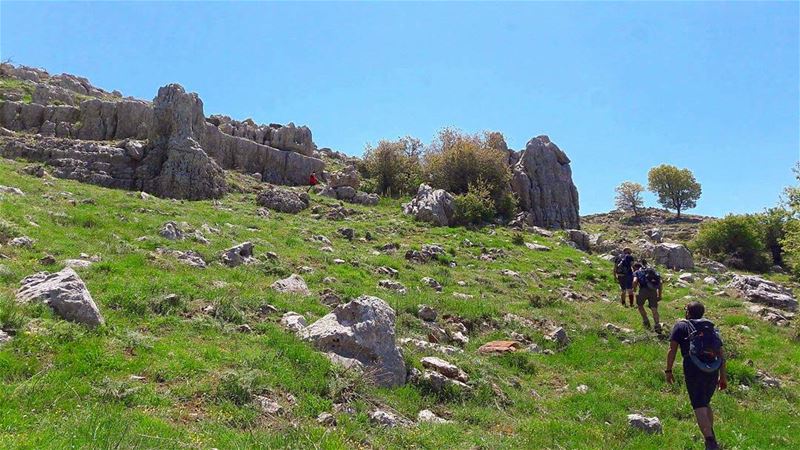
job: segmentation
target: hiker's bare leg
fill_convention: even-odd
[[[713,429],[714,421],[713,414],[713,410],[710,406],[705,409],[707,409],[707,413],[708,419],[710,426],[712,434],[713,436],[714,432]]]
[[[713,437],[713,429],[711,419],[711,413],[708,407],[702,407],[694,410],[696,417],[698,425],[704,437]]]
[[[638,310],[642,318],[643,322],[644,323],[649,324],[649,321],[648,316],[645,310],[643,305],[639,305],[638,308]]]
[[[626,290],[622,289],[620,295],[621,303],[624,307],[625,305]]]
[[[632,308],[634,305],[634,293],[632,289],[630,290],[628,290],[628,293],[629,303]]]
[[[653,316],[654,323],[657,328],[660,328],[660,319],[657,307],[652,307],[651,309]]]

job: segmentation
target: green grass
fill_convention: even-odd
[[[23,103],[31,103],[32,99],[32,95],[35,89],[35,85],[32,83],[27,81],[14,78],[4,77],[0,77],[0,97],[4,96],[8,93],[17,93],[21,95]]]
[[[2,240],[22,234],[37,240],[32,250],[2,246],[0,264],[0,327],[14,334],[14,340],[0,348],[0,448],[525,448],[703,448],[681,380],[671,387],[661,379],[667,344],[641,329],[638,313],[618,306],[609,263],[589,255],[592,267],[580,262],[584,254],[552,240],[524,233],[523,240],[552,246],[552,252],[535,252],[514,243],[514,232],[501,228],[429,228],[400,214],[401,201],[384,200],[375,208],[354,207],[360,214],[340,223],[313,219],[309,209],[295,216],[273,212],[268,220],[256,215],[255,196],[242,181],[242,193],[230,194],[216,205],[210,201],[141,200],[132,193],[55,179],[40,179],[20,174],[21,162],[0,161],[0,184],[18,187],[27,195],[0,197]],[[316,298],[276,294],[268,285],[304,265],[315,269],[304,277],[314,293],[329,287],[345,298],[366,294],[381,296],[397,310],[398,337],[426,336],[415,314],[418,303],[432,304],[442,314],[458,315],[476,324],[464,353],[446,358],[467,372],[475,387],[468,395],[441,396],[412,385],[394,389],[377,389],[330,365],[326,358],[279,326],[281,312],[300,311],[311,322],[329,311]],[[718,435],[727,448],[800,448],[797,374],[800,358],[796,329],[775,327],[748,315],[737,300],[713,297],[699,282],[692,289],[666,290],[661,312],[664,323],[679,319],[686,294],[701,298],[723,334],[730,353],[732,388],[714,397]],[[13,297],[20,279],[41,270],[59,270],[62,261],[82,254],[101,255],[102,261],[79,271],[106,319],[106,326],[93,331],[58,319],[43,305],[18,305]],[[387,406],[412,419],[425,407],[453,419],[453,424],[387,430],[370,425],[367,415],[375,405]],[[521,353],[499,357],[477,355],[476,348],[492,339],[508,338],[511,331],[523,332],[554,355]],[[565,327],[572,342],[560,351],[537,330],[504,324],[502,317],[508,312],[532,319],[548,319]],[[217,263],[220,251],[244,240],[254,241],[258,257],[273,250],[279,259],[231,269]],[[171,220],[215,227],[220,233],[204,233],[210,245],[188,240],[172,242],[157,236],[162,223]],[[404,251],[428,243],[441,243],[456,267],[437,262],[421,265],[405,261]],[[259,414],[251,398],[262,393],[297,399],[283,418],[269,418]],[[158,247],[198,251],[212,265],[201,271],[151,253]],[[661,417],[665,433],[651,436],[629,429],[625,416],[633,411]],[[343,396],[350,396],[356,415],[337,414],[338,427],[325,430],[314,419]],[[393,266],[410,293],[401,296],[378,288],[377,266]],[[783,379],[784,388],[768,390],[755,384],[756,369]],[[607,321],[636,330],[628,344],[602,329]],[[376,242],[346,241],[335,230],[344,226],[355,228],[357,239],[370,230]],[[507,257],[492,261],[480,260],[481,246],[503,249]],[[310,237],[320,233],[333,240],[334,254],[324,253]],[[561,299],[561,287],[588,295],[589,302],[571,302]],[[403,248],[393,255],[372,254],[376,247],[391,242],[400,242]],[[419,282],[425,275],[438,279],[445,289],[439,295]],[[417,368],[423,355],[404,349],[405,359]],[[59,263],[42,267],[37,261],[49,252]],[[501,268],[521,273],[523,281],[500,275]],[[266,315],[260,311],[267,303],[279,308],[280,314]],[[250,324],[254,333],[240,333],[236,329],[242,323]],[[334,205],[331,199],[313,197],[314,204]],[[469,301],[453,297],[455,291],[475,296]],[[590,387],[585,395],[575,391],[580,383]],[[328,275],[338,279],[333,285],[322,282]],[[348,264],[333,265],[333,258],[343,258]],[[177,300],[164,301],[167,294],[177,294]],[[464,238],[478,245],[463,247]],[[90,197],[96,204],[80,203]]]

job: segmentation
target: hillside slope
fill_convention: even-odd
[[[331,199],[312,195],[312,208],[297,214],[256,214],[255,183],[229,173],[230,184],[240,190],[219,200],[191,202],[161,199],[54,178],[27,175],[21,162],[0,160],[0,185],[19,188],[25,195],[0,194],[0,327],[12,338],[0,346],[0,448],[517,448],[703,448],[681,380],[671,387],[661,377],[668,343],[642,328],[636,311],[618,306],[610,263],[575,250],[559,239],[524,233],[522,241],[550,246],[552,251],[530,251],[508,228],[431,228],[400,214],[400,202],[385,199],[374,209],[353,205],[354,214],[343,220],[316,219],[337,204]],[[727,341],[731,390],[715,395],[718,436],[726,448],[800,448],[797,370],[800,365],[797,324],[780,328],[747,313],[740,300],[702,282],[702,274],[687,288],[671,284],[677,275],[664,270],[667,281],[661,319],[670,325],[680,318],[688,296],[702,300]],[[402,346],[406,365],[420,369],[422,356],[438,356],[457,365],[468,375],[470,390],[435,392],[417,382],[393,389],[375,388],[351,371],[340,369],[280,324],[282,314],[295,310],[310,323],[331,311],[318,296],[326,288],[346,300],[366,294],[384,298],[397,312],[397,337],[425,339],[432,332],[417,316],[418,304],[428,304],[438,311],[437,325],[464,323],[468,339],[463,352],[449,355]],[[106,325],[92,330],[60,319],[42,304],[19,305],[14,298],[21,279],[42,270],[57,271],[82,253],[100,260],[77,270],[105,318]],[[391,428],[374,425],[368,415],[378,407],[412,420],[426,408],[453,422]],[[500,356],[479,354],[476,349],[490,340],[527,338],[545,352],[518,351]],[[230,268],[220,264],[220,252],[245,240],[254,242],[257,263]],[[301,271],[313,295],[279,294],[269,287],[276,280]],[[662,419],[663,434],[647,435],[628,426],[626,415],[637,412]],[[435,242],[447,251],[439,260],[421,264],[404,259],[405,252]],[[198,238],[170,241],[158,234],[168,220],[201,232],[208,244]],[[210,265],[195,269],[155,249],[196,250]],[[396,269],[407,294],[378,288],[380,266]],[[563,326],[570,342],[560,346],[545,337],[555,326]],[[259,395],[280,403],[283,413],[264,413],[258,406]],[[23,235],[35,240],[31,248],[9,246],[8,239]],[[782,387],[765,387],[756,374],[764,373],[779,380]],[[422,277],[433,277],[444,286],[441,294],[421,282]],[[316,417],[325,412],[333,413],[337,426],[319,424]],[[329,237],[334,252],[325,252],[314,235]],[[353,228],[356,238],[349,242],[336,231],[343,227]],[[394,254],[379,249],[389,242],[401,244]],[[607,322],[633,331],[609,331]],[[49,253],[54,261],[39,261]]]

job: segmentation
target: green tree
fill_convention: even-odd
[[[722,262],[734,268],[755,271],[761,271],[766,269],[766,259],[764,255],[765,248],[762,229],[757,216],[753,215],[735,215],[731,214],[722,219],[709,221],[702,224],[697,235],[690,245],[698,252],[703,255]]]
[[[800,184],[797,186],[787,187],[785,191],[788,218],[784,227],[784,234],[780,241],[783,252],[783,256],[796,278],[800,278]],[[796,179],[800,183],[800,163],[797,163],[794,169]]]
[[[682,210],[687,209],[694,208],[702,192],[701,187],[690,170],[686,169],[679,169],[674,166],[665,164],[660,166],[652,168],[648,174],[648,189],[657,195],[659,203],[667,209],[674,209],[677,213],[677,218],[680,218]]]
[[[642,198],[642,192],[644,191],[644,187],[640,184],[635,182],[626,181],[617,186],[616,191],[615,203],[616,207],[624,211],[628,211],[633,212],[634,216],[639,216],[639,210],[643,208],[644,202]]]
[[[770,252],[773,264],[782,266],[784,265],[783,256],[783,247],[782,243],[786,236],[787,226],[791,218],[789,211],[781,207],[775,207],[767,209],[764,213],[757,216],[763,235],[763,240],[766,250]]]
[[[374,183],[374,191],[382,195],[395,196],[414,194],[422,180],[422,170],[421,159],[423,144],[419,139],[407,136],[394,141],[381,140],[375,148],[368,144],[365,150],[363,159],[360,165],[359,169],[363,176]]]

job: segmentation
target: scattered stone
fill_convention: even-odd
[[[716,261],[708,260],[699,264],[700,266],[705,268],[709,273],[719,274],[727,272],[728,268],[723,264]]]
[[[633,330],[631,329],[620,327],[614,324],[610,323],[606,323],[604,326],[605,329],[613,333],[618,334],[628,334],[633,333]]]
[[[277,253],[269,251],[264,255],[270,260],[276,261],[280,257],[278,257]]]
[[[306,266],[302,266],[298,268],[298,271],[301,273],[306,273],[304,274],[313,273],[314,271],[314,269],[312,267]]]
[[[56,261],[55,257],[49,254],[48,254],[38,260],[39,264],[44,265],[51,265],[56,263]]]
[[[469,342],[469,338],[461,331],[454,331],[450,333],[450,338],[453,342],[462,347],[466,346]]]
[[[425,370],[422,376],[421,381],[427,384],[436,392],[443,392],[449,388],[454,388],[460,390],[470,390],[469,386],[465,383],[454,378],[450,378],[434,370]]]
[[[655,246],[652,251],[652,258],[654,263],[675,270],[693,269],[694,264],[691,252],[683,244],[671,243],[662,243]]]
[[[185,252],[183,251],[161,248],[157,248],[155,253],[165,255],[170,255],[174,257],[179,261],[190,266],[198,268],[204,268],[208,266],[200,254],[191,250]],[[71,267],[88,267],[91,263],[90,261],[82,260],[68,260],[64,263]]]
[[[406,294],[407,290],[405,286],[398,282],[389,279],[385,279],[378,282],[378,286],[385,289],[394,291],[400,294]]]
[[[30,248],[34,245],[35,241],[27,236],[23,236],[19,237],[16,237],[8,241],[8,245],[15,247],[21,247]]]
[[[250,242],[244,242],[228,249],[221,256],[223,264],[229,267],[235,267],[244,264],[252,264],[258,262],[253,256],[253,251],[254,245]]]
[[[384,275],[392,277],[396,277],[399,275],[399,271],[395,269],[389,267],[383,266],[376,268],[375,272],[380,275]]]
[[[517,351],[522,347],[522,343],[515,341],[501,341],[492,341],[488,342],[483,345],[478,349],[478,353],[487,354],[499,354]]]
[[[338,233],[348,240],[351,241],[354,239],[355,235],[355,230],[351,228],[339,228],[337,231]]]
[[[396,243],[389,243],[384,245],[379,248],[380,251],[388,253],[392,253],[400,248],[400,244]]]
[[[748,311],[761,317],[762,320],[766,321],[778,326],[788,326],[795,317],[794,313],[771,307],[745,302],[745,305]]]
[[[4,345],[12,340],[11,336],[1,329],[0,330],[0,346]]]
[[[290,293],[304,295],[310,295],[311,293],[302,277],[296,274],[293,274],[287,278],[275,281],[271,286],[273,290],[283,293]]]
[[[427,305],[419,305],[417,314],[420,319],[427,322],[435,322],[437,317],[437,311],[433,308]]]
[[[169,240],[178,240],[183,239],[183,233],[175,222],[171,221],[164,224],[160,230],[159,235]]]
[[[255,396],[255,400],[260,410],[265,414],[275,416],[282,415],[284,411],[283,407],[275,401],[265,396],[257,395],[259,396]]]
[[[797,300],[793,297],[791,290],[776,283],[757,276],[743,275],[734,275],[733,279],[728,286],[739,291],[742,295],[752,302],[757,303],[764,304],[786,310],[793,311],[797,309],[798,304]]]
[[[426,409],[419,412],[417,416],[417,422],[422,423],[432,423],[437,424],[452,423],[452,421],[441,418],[431,411]]]
[[[424,341],[418,339],[408,338],[404,338],[400,340],[400,344],[412,346],[417,352],[426,352],[432,350],[447,355],[451,355],[459,353],[463,353],[463,350],[456,347]]]
[[[573,229],[569,229],[571,230],[566,230],[568,241],[572,243],[578,249],[582,251],[590,251],[590,235],[586,232],[581,230]]]
[[[331,413],[323,412],[318,415],[316,420],[318,424],[328,427],[333,427],[337,425],[337,421],[335,417]]]
[[[320,294],[320,302],[325,305],[329,307],[334,307],[338,305],[342,302],[340,297],[331,289],[324,289]]]
[[[758,370],[756,376],[756,380],[757,378],[759,384],[765,387],[770,388],[781,388],[781,382],[779,379],[772,377],[768,374],[762,370]]]
[[[70,268],[65,268],[59,272],[53,273],[41,272],[28,277],[21,281],[21,286],[16,295],[17,300],[24,303],[36,300],[42,301],[54,310],[57,315],[69,321],[85,324],[92,327],[104,324],[104,320],[84,283],[76,272]]]
[[[717,285],[718,284],[718,280],[714,277],[710,276],[708,276],[704,278],[703,281],[705,284],[713,285]]]
[[[425,277],[421,279],[422,283],[432,288],[437,292],[441,292],[443,289],[442,285],[436,280],[430,277]]]
[[[0,195],[12,195],[23,196],[25,195],[23,191],[18,188],[0,185]]]
[[[507,269],[503,269],[499,272],[503,275],[509,277],[521,279],[521,275],[517,272]]]
[[[576,391],[581,394],[586,394],[589,390],[588,386],[586,385],[580,385],[576,387]]]
[[[236,327],[236,331],[242,333],[252,333],[253,331],[249,324],[242,324]]]
[[[326,236],[322,235],[316,235],[312,236],[312,239],[321,243],[325,245],[330,246],[332,245],[332,243]]]
[[[474,298],[474,296],[473,295],[455,292],[453,293],[453,297],[454,297],[461,300],[468,300]]]
[[[323,283],[328,284],[332,284],[336,282],[338,280],[334,277],[326,277],[323,279]]]
[[[396,414],[381,409],[377,409],[369,414],[370,421],[374,424],[390,428],[399,427],[406,427],[411,425],[410,421]]]
[[[569,339],[567,335],[566,330],[562,327],[557,327],[557,328],[545,336],[545,338],[552,341],[556,343],[560,346],[565,346],[569,343]]]
[[[662,426],[658,417],[646,417],[639,414],[628,414],[628,424],[632,427],[643,431],[650,434],[660,434],[662,431]]]
[[[362,364],[367,372],[380,386],[389,387],[405,384],[406,372],[405,364],[395,341],[395,312],[386,302],[376,297],[362,296],[350,302],[337,306],[333,311],[303,330],[301,334],[303,338],[311,342],[321,351],[356,360]]]
[[[528,249],[536,251],[551,251],[550,247],[543,245],[535,243],[526,242],[525,245]]]
[[[449,378],[457,380],[466,383],[469,379],[466,373],[464,372],[456,366],[446,361],[436,357],[425,357],[421,359],[422,366],[428,369],[433,370]]]
[[[281,325],[293,332],[298,333],[305,329],[307,325],[305,318],[301,314],[291,311],[289,311],[283,315],[280,321]]]
[[[688,273],[683,273],[679,275],[678,279],[683,282],[686,283],[693,283],[694,281],[694,276],[690,273],[686,272]]]
[[[303,192],[298,193],[292,190],[270,185],[258,195],[257,200],[258,205],[280,212],[296,214],[309,206],[309,198],[307,193]]]
[[[430,223],[439,226],[448,226],[452,224],[455,214],[454,199],[453,195],[441,189],[434,189],[430,186],[426,184],[421,184],[418,189],[416,196],[408,203],[402,206],[404,213],[414,216],[416,220]]]

